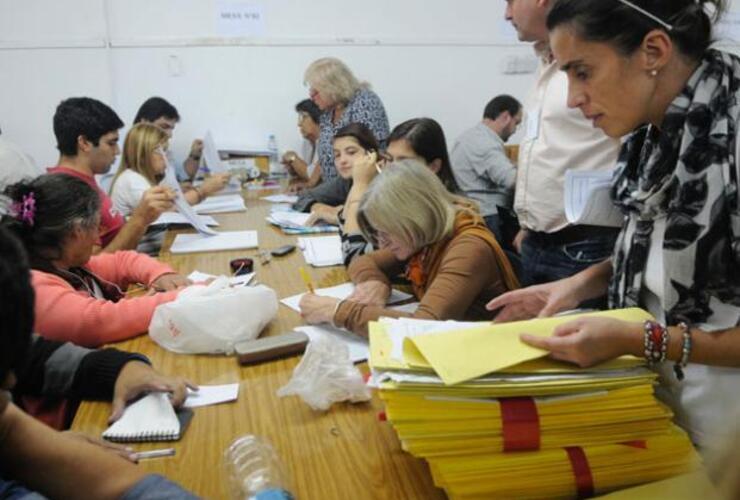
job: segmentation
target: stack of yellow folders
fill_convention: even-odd
[[[671,423],[672,412],[653,396],[656,375],[639,359],[627,356],[586,370],[544,358],[545,353],[519,342],[519,333],[548,336],[557,325],[574,320],[575,315],[505,324],[440,322],[405,319],[385,319],[370,325],[372,379],[386,405],[385,416],[391,422],[405,450],[428,461],[436,484],[445,489],[451,498],[570,498],[591,496],[678,475],[695,469],[699,462],[687,435]],[[651,316],[639,309],[623,309],[588,314],[632,321],[643,321]]]

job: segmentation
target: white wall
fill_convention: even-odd
[[[177,155],[185,155],[190,140],[210,127],[220,144],[265,146],[268,133],[276,133],[281,150],[298,144],[293,105],[308,94],[302,83],[303,70],[315,58],[330,55],[344,59],[360,79],[368,80],[384,102],[392,125],[423,114],[441,121],[450,141],[465,128],[476,122],[487,99],[505,91],[523,99],[533,75],[502,76],[503,61],[511,55],[530,56],[530,48],[512,43],[512,32],[502,20],[503,0],[376,0],[372,2],[348,2],[344,0],[262,0],[266,29],[263,38],[223,38],[217,29],[214,0],[0,0],[0,125],[5,136],[25,148],[43,166],[57,160],[52,129],[52,114],[59,101],[70,96],[88,95],[110,103],[128,124],[142,101],[152,95],[161,95],[175,104],[183,118],[175,134],[174,146]],[[172,65],[181,73],[173,77]]]

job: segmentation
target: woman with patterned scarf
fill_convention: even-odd
[[[740,118],[740,58],[710,48],[713,18],[717,19],[725,7],[723,0],[557,0],[548,15],[551,45],[556,59],[569,78],[569,106],[577,107],[609,136],[625,138],[613,184],[612,196],[626,217],[612,259],[567,279],[505,295],[487,305],[492,310],[501,308],[496,321],[506,321],[536,315],[545,316],[574,307],[584,299],[608,292],[611,308],[639,306],[649,310],[659,321],[637,324],[606,320],[578,320],[555,330],[553,337],[543,339],[521,336],[526,343],[550,351],[552,357],[586,366],[627,353],[644,357],[661,371],[661,394],[676,412],[678,422],[690,431],[695,442],[705,446],[728,430],[726,423],[736,409],[740,383],[740,211],[738,204],[738,125]]]
[[[344,301],[312,294],[305,294],[300,303],[302,316],[310,323],[329,322],[362,335],[367,335],[367,324],[381,317],[411,317],[436,320],[484,319],[486,315],[485,305],[490,299],[520,286],[508,259],[475,207],[469,200],[450,194],[437,176],[424,164],[416,160],[403,160],[389,165],[374,179],[360,201],[357,218],[362,234],[380,250],[355,258],[347,269],[356,287],[353,295]],[[403,274],[412,283],[414,294],[421,303],[414,314],[385,308],[391,292],[391,279]]]

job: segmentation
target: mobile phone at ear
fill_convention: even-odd
[[[288,254],[295,250],[295,245],[285,245],[271,250],[271,254],[278,257],[287,255]]]
[[[236,354],[240,364],[254,364],[270,360],[277,359],[294,355],[304,352],[309,340],[308,336],[301,332],[294,331],[289,333],[259,338],[254,340],[245,341],[235,345]]]

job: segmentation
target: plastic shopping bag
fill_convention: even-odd
[[[276,316],[278,305],[275,291],[265,286],[242,287],[230,287],[227,277],[221,276],[206,286],[191,286],[181,292],[175,301],[159,305],[155,311],[149,326],[149,334],[152,339],[164,348],[177,353],[233,353],[235,343],[256,338],[270,321]]]
[[[327,410],[333,403],[342,401],[363,402],[371,399],[371,393],[364,381],[362,375],[350,359],[348,347],[340,342],[329,337],[322,336],[311,341],[308,346],[302,359],[295,369],[291,380],[277,391],[277,396],[299,395],[313,410]]]

